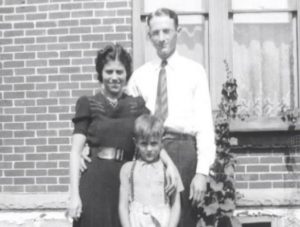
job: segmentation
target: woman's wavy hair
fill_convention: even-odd
[[[129,53],[119,44],[110,44],[105,47],[105,48],[98,51],[96,59],[96,70],[98,74],[98,79],[101,83],[103,81],[103,77],[102,74],[104,66],[110,61],[114,61],[117,60],[124,65],[126,72],[126,80],[128,81],[132,73],[132,59]]]

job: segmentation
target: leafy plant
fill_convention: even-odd
[[[227,75],[227,79],[222,88],[222,98],[219,105],[219,109],[215,116],[215,128],[217,152],[215,161],[211,168],[208,185],[208,188],[205,195],[203,203],[199,207],[199,218],[198,227],[206,227],[210,226],[223,227],[231,227],[235,226],[236,221],[233,217],[233,212],[235,208],[235,197],[234,175],[235,161],[234,156],[230,153],[231,141],[229,126],[230,120],[236,118],[237,114],[237,85],[236,80],[232,77],[232,73],[229,68],[228,64],[225,60],[224,62]]]
[[[287,106],[283,106],[281,110],[281,119],[286,122],[289,123],[289,129],[294,131],[295,125],[300,117],[300,110],[299,108],[289,109],[285,107]]]
[[[299,108],[289,109],[284,106],[283,106],[281,110],[281,119],[289,124],[289,128],[288,129],[292,131],[295,130],[296,126],[296,124],[298,121],[300,117],[300,110]],[[290,145],[291,147],[290,149],[286,149],[284,153],[284,155],[285,165],[288,171],[293,172],[294,170],[294,164],[296,163],[295,156],[295,149],[292,148],[296,144],[297,144],[298,137],[296,134],[290,141]]]

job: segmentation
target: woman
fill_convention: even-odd
[[[98,75],[98,79],[102,87],[101,91],[95,95],[90,97],[84,96],[79,98],[76,105],[76,113],[73,120],[74,124],[74,131],[72,139],[72,147],[70,161],[71,189],[71,197],[70,206],[68,212],[70,217],[74,218],[73,227],[96,227],[100,226],[109,227],[115,227],[120,226],[118,215],[119,171],[124,162],[132,160],[134,154],[133,133],[134,121],[141,114],[149,112],[146,108],[143,99],[140,97],[135,98],[124,94],[124,88],[131,74],[131,57],[119,44],[107,46],[104,50],[99,51],[96,61],[96,68]],[[87,164],[87,170],[80,175],[80,155],[86,142],[89,146],[92,161]],[[167,168],[175,168],[164,151],[161,156],[164,162],[170,164]]]

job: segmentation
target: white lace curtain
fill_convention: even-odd
[[[274,117],[279,115],[282,107],[290,108],[294,107],[295,101],[296,68],[295,65],[295,39],[293,33],[293,26],[292,19],[290,16],[287,22],[280,22],[273,23],[269,22],[261,23],[234,23],[233,64],[233,73],[238,82],[239,106],[239,113],[246,114],[252,117]]]

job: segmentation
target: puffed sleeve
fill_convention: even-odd
[[[89,102],[88,97],[84,96],[81,96],[77,101],[75,109],[75,116],[72,120],[72,121],[74,124],[74,129],[73,134],[78,133],[86,135],[91,118],[90,110],[90,106]]]

